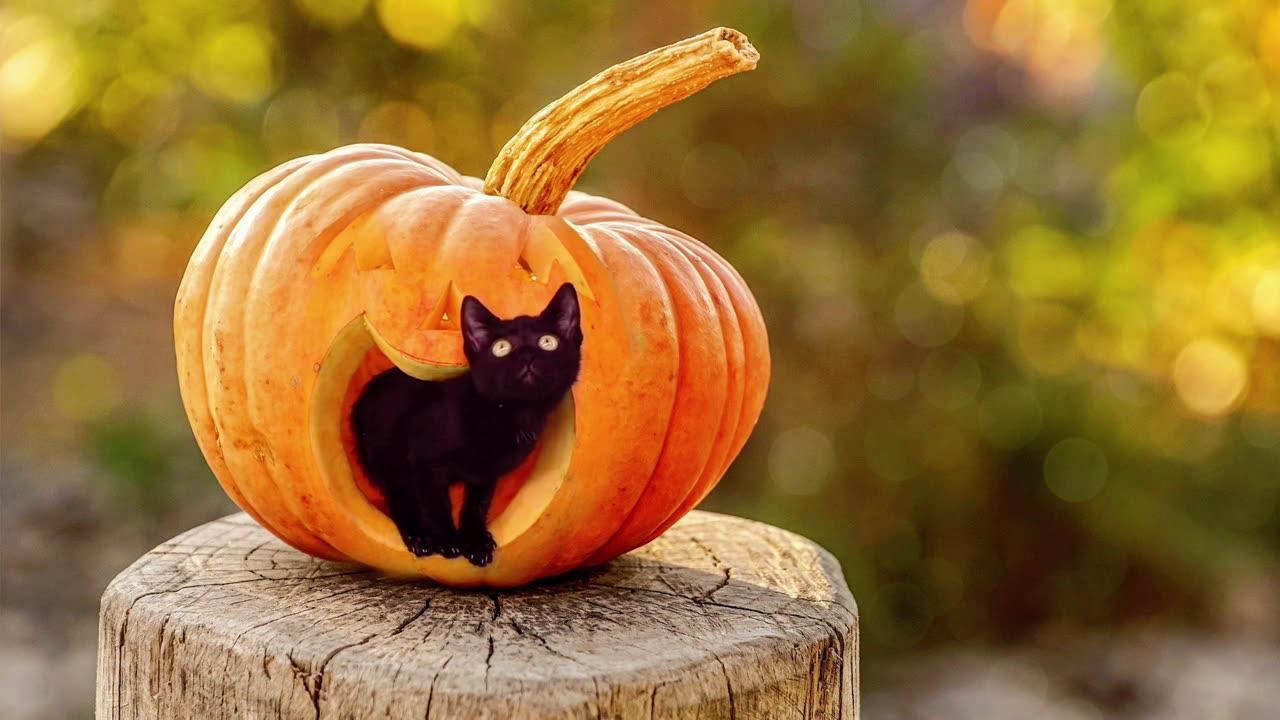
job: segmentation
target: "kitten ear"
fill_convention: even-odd
[[[461,306],[461,320],[462,332],[466,349],[474,354],[483,351],[491,343],[495,324],[499,321],[477,298],[469,295],[463,298]]]
[[[580,339],[580,309],[577,294],[573,285],[565,282],[557,291],[542,313],[541,317],[554,323],[558,336],[567,339]]]

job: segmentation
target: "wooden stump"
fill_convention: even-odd
[[[765,524],[694,511],[657,541],[605,566],[516,591],[459,591],[425,583],[389,579],[359,567],[316,560],[282,545],[242,513],[202,526],[157,547],[119,575],[106,590],[101,607],[97,702],[97,718],[857,718],[857,610],[834,558],[808,540]]]

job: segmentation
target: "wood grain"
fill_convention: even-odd
[[[808,540],[766,524],[694,511],[652,544],[601,567],[515,591],[458,591],[426,583],[388,579],[364,568],[313,559],[280,543],[242,513],[188,531],[143,556],[110,584],[102,599],[98,667],[97,718],[180,718],[856,718],[858,714],[858,612],[834,558]]]

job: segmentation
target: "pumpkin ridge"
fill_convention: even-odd
[[[730,295],[718,275],[703,261],[675,238],[666,233],[662,233],[663,240],[688,258],[714,300],[712,305],[721,334],[725,366],[725,398],[717,426],[716,439],[702,473],[672,510],[643,537],[643,541],[632,546],[638,547],[657,537],[653,532],[679,519],[684,514],[680,509],[690,510],[716,486],[726,473],[736,454],[731,452],[734,436],[739,424],[745,392],[745,379],[743,375],[742,329]],[[740,375],[736,387],[733,381],[734,372]],[[713,281],[717,290],[710,290]],[[699,498],[690,504],[690,498]],[[718,305],[723,300],[724,308]]]
[[[745,395],[745,380],[743,371],[742,328],[730,295],[722,280],[709,265],[675,238],[664,233],[664,239],[688,257],[699,260],[692,263],[708,288],[714,283],[717,291],[709,293],[717,299],[713,304],[724,341],[726,374],[725,378],[726,396],[711,457],[715,459],[714,465],[708,460],[710,472],[704,469],[704,473],[664,520],[653,529],[662,527],[670,520],[678,520],[681,515],[678,510],[687,506],[691,509],[716,486],[726,473],[736,455],[731,450],[740,421]],[[734,372],[739,376],[736,388],[733,380]],[[699,501],[689,504],[690,497],[698,497]],[[646,542],[657,536],[647,536]],[[718,304],[722,300],[724,304],[723,308]],[[732,334],[725,329],[732,328]]]
[[[700,241],[671,229],[671,236],[703,259],[724,284],[733,307],[743,341],[743,392],[742,409],[725,472],[740,453],[757,423],[764,400],[764,392],[760,390],[758,402],[751,402],[751,391],[759,384],[751,377],[754,373],[766,379],[770,372],[767,332],[757,306],[752,301],[746,310],[754,311],[750,316],[738,304],[740,294],[749,292],[741,276],[716,253]],[[691,509],[701,502],[714,487],[714,483],[685,500],[646,542],[657,538]],[[749,343],[754,340],[760,343],[758,358],[753,358]],[[758,339],[750,333],[746,325],[754,319],[759,335]]]
[[[180,383],[180,394],[191,393],[194,400],[198,396],[201,406],[195,409],[190,401],[185,403],[190,421],[197,410],[204,417],[192,422],[198,444],[213,466],[215,477],[234,502],[274,534],[283,539],[285,535],[274,528],[240,490],[229,470],[220,443],[220,434],[209,398],[207,379],[204,373],[206,358],[205,326],[210,300],[212,279],[221,259],[223,248],[243,218],[262,196],[308,163],[315,156],[304,156],[255,178],[263,182],[257,187],[252,182],[240,192],[242,203],[235,204],[234,199],[223,206],[210,223],[210,228],[218,228],[213,234],[207,233],[198,241],[177,294],[179,311],[175,313],[175,322],[189,314],[200,318],[187,349],[196,356],[198,372],[186,372],[189,381]],[[192,268],[203,269],[208,263],[212,265],[196,289],[192,291]],[[212,436],[210,440],[201,443],[199,428],[207,426]],[[193,291],[199,308],[190,306]],[[227,208],[234,208],[235,212],[223,215]],[[198,383],[198,387],[188,389],[188,383]],[[213,443],[206,451],[205,442]]]
[[[752,333],[748,332],[745,324],[753,319],[757,320],[762,340],[761,344],[766,351],[762,354],[765,361],[763,369],[749,360],[743,363],[745,368],[754,368],[767,377],[769,370],[766,330],[758,309],[753,302],[746,307],[756,312],[748,313],[738,306],[739,297],[744,294],[749,298],[750,294],[745,281],[737,271],[717,253],[704,243],[668,227],[667,231],[670,236],[701,257],[724,284],[734,307],[744,341],[744,357],[747,352],[746,341],[754,337]],[[754,423],[750,423],[744,429],[740,426],[736,444],[739,451],[754,428]],[[750,408],[746,407],[744,399],[744,417],[750,413]],[[752,383],[744,383],[744,388],[754,387]]]
[[[630,226],[624,236],[631,245],[655,267],[669,302],[678,348],[676,400],[666,438],[653,476],[612,537],[594,555],[615,555],[633,547],[636,540],[644,537],[668,517],[665,512],[658,518],[652,517],[656,508],[676,506],[697,487],[708,467],[714,448],[713,442],[692,445],[679,435],[693,423],[700,433],[713,418],[706,415],[713,408],[716,426],[709,429],[717,434],[727,400],[727,389],[717,394],[708,390],[708,375],[720,374],[707,369],[718,359],[725,361],[725,343],[718,320],[704,325],[708,330],[704,340],[695,340],[695,334],[687,329],[682,313],[695,313],[699,318],[707,311],[716,312],[704,282],[690,260],[664,237],[645,228]],[[676,450],[672,453],[673,436]]]
[[[583,558],[589,558],[606,548],[625,527],[627,522],[655,481],[660,481],[658,474],[668,451],[674,429],[681,388],[681,379],[683,363],[679,315],[676,311],[671,289],[664,274],[647,254],[624,234],[615,228],[596,225],[592,228],[607,235],[617,244],[629,248],[634,256],[640,258],[661,287],[665,314],[670,318],[672,325],[674,364],[672,370],[675,377],[670,406],[666,416],[663,438],[642,486],[607,537],[599,544],[580,554]]]
[[[443,254],[446,247],[458,242],[457,230],[462,218],[466,215],[467,206],[478,202],[484,196],[479,193],[469,193],[462,202],[453,207],[452,214],[439,232],[442,241],[436,253]],[[453,286],[453,280],[449,284]]]
[[[463,176],[452,168],[428,155],[385,143],[354,143],[335,148],[324,153],[312,156],[316,160],[330,158],[344,158],[351,163],[372,160],[385,160],[410,163],[415,169],[425,170],[439,181],[437,185],[458,185]]]
[[[598,221],[592,218],[593,213],[612,212],[631,220],[638,220],[642,219],[637,212],[625,204],[609,198],[591,195],[577,190],[571,190],[560,208],[556,214],[567,219],[572,218],[579,224],[591,224]]]
[[[384,143],[356,143],[335,149],[339,150],[348,150],[352,148],[364,148],[384,152],[390,155],[410,161],[417,166],[424,168],[439,176],[444,184],[462,185],[466,177],[453,168],[432,156],[397,146]]]
[[[734,293],[728,281],[735,280],[740,287],[745,287],[745,282],[736,273],[727,280],[721,272],[728,263],[717,253],[701,242],[665,225],[660,231],[672,245],[699,261],[697,266],[715,280],[723,294],[736,329],[739,368],[746,368],[746,342],[747,330],[744,326],[745,315],[737,306]],[[747,384],[744,371],[740,384],[742,389],[739,404],[745,403]],[[741,424],[741,412],[734,420],[734,438]],[[737,453],[732,451],[729,462],[721,469],[724,473]],[[752,430],[747,430],[748,436]]]
[[[276,241],[282,220],[296,207],[306,190],[335,169],[344,166],[346,158],[333,152],[315,157],[263,193],[250,206],[221,250],[210,283],[210,295],[228,298],[220,303],[216,315],[230,328],[239,330],[238,335],[232,331],[226,344],[239,353],[239,365],[227,371],[222,362],[206,363],[206,385],[211,372],[224,382],[233,382],[242,392],[225,389],[227,394],[240,396],[246,403],[250,384],[247,370],[248,354],[246,331],[250,308],[244,292],[250,285],[242,286],[241,292],[230,293],[225,290],[226,283],[237,281],[246,268],[253,268],[247,282],[251,284],[261,268],[261,258]],[[281,492],[274,472],[266,471],[252,488],[241,486],[242,493],[261,513],[262,499],[287,513],[278,519],[306,531],[308,539],[339,552],[310,531],[309,525],[302,519],[291,493]],[[225,412],[215,418],[215,426],[219,436],[233,439],[232,443],[248,443],[248,437],[262,434],[251,416],[241,415],[241,421],[248,427],[228,429]],[[240,455],[223,450],[228,469],[243,483],[262,471]],[[221,350],[226,346],[218,342],[212,313],[215,306],[206,306],[205,336],[215,338],[214,347]],[[291,198],[289,202],[277,207],[272,202],[282,195]],[[269,228],[266,233],[259,231],[262,226]]]
[[[752,410],[746,399],[750,378],[746,370],[746,313],[739,306],[737,292],[742,292],[742,280],[737,274],[723,276],[719,266],[727,263],[703,243],[693,240],[683,233],[659,222],[636,215],[630,208],[614,200],[596,197],[573,190],[562,211],[567,224],[579,229],[581,236],[590,241],[592,232],[598,230],[616,237],[619,232],[640,228],[657,232],[671,245],[702,261],[699,270],[709,272],[723,294],[725,312],[733,315],[726,323],[736,331],[733,335],[735,342],[730,343],[726,335],[727,368],[735,368],[739,374],[738,391],[735,395],[726,394],[726,407],[735,411],[721,429],[726,438],[722,445],[727,449],[716,471],[691,488],[683,503],[651,534],[636,546],[652,541],[702,499],[723,477],[745,442],[739,443],[735,435],[744,433],[748,436],[755,423],[743,421]],[[591,561],[602,562],[608,559],[598,552]],[[746,310],[758,313],[753,301]],[[739,287],[731,289],[730,284],[736,280]]]
[[[228,343],[243,343],[243,338],[230,337],[218,329],[219,320],[227,321],[229,313],[223,308],[228,304],[227,293],[222,292],[228,277],[237,273],[242,263],[238,252],[228,252],[228,246],[241,247],[246,229],[246,218],[252,224],[252,218],[290,181],[306,170],[310,163],[304,163],[265,191],[249,204],[219,250],[209,280],[209,296],[213,300],[206,305],[201,325],[202,343],[201,370],[210,407],[221,407],[219,413],[211,413],[212,427],[224,467],[246,503],[262,515],[270,515],[274,522],[265,526],[279,536],[291,538],[293,542],[301,542],[296,532],[289,532],[292,516],[281,517],[261,509],[275,506],[270,497],[263,496],[260,488],[255,492],[242,485],[245,473],[233,466],[232,451],[223,440],[233,444],[245,434],[228,428],[225,410],[228,406],[218,401],[229,392],[225,385],[225,380],[234,378],[234,373],[228,373],[222,359]],[[335,551],[317,538],[304,537],[306,542],[323,547],[331,556]]]
[[[744,355],[748,350],[747,345],[753,343],[757,346],[754,360],[748,359],[743,365],[767,380],[771,371],[771,360],[769,352],[767,327],[744,279],[734,267],[700,241],[690,237],[683,237],[681,241],[710,259],[709,263],[733,283],[725,283],[738,291],[730,293],[736,307],[741,299],[746,306],[738,311],[739,322],[753,325],[752,332],[744,332]],[[747,442],[757,423],[766,397],[767,381],[763,383],[745,383],[744,387],[758,389],[758,396],[750,405],[744,400],[743,418],[750,416],[750,420],[740,425],[735,445],[734,456],[738,454]]]

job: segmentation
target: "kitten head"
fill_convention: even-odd
[[[581,363],[582,336],[578,299],[574,287],[567,283],[561,286],[542,313],[537,316],[521,316],[508,320],[497,319],[477,298],[468,295],[462,302],[461,322],[465,353],[471,368],[472,382],[481,396],[494,402],[539,403],[558,402],[576,381]]]

